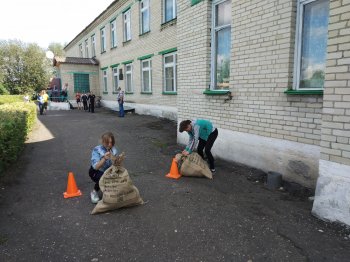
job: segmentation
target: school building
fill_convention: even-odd
[[[220,158],[241,163],[268,171],[281,172],[283,179],[296,182],[316,190],[312,213],[322,219],[350,224],[350,0],[129,0],[116,0],[65,47],[66,58],[55,57],[54,62],[62,83],[68,83],[70,93],[91,91],[102,97],[102,105],[111,108],[117,108],[116,92],[119,85],[126,93],[126,104],[134,107],[137,113],[169,118],[179,123],[183,120],[199,118],[210,119],[219,130],[219,135],[212,152]],[[185,144],[188,138],[186,134],[178,133],[178,142]]]

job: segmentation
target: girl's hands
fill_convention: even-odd
[[[109,151],[105,153],[104,156],[105,160],[106,160],[110,159],[111,155],[111,152]]]

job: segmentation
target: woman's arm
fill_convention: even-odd
[[[185,150],[189,153],[193,153],[192,152],[195,148],[198,142],[199,136],[199,126],[195,125],[194,125],[192,130],[192,134],[189,133],[190,136],[189,141],[187,145]]]

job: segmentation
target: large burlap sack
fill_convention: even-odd
[[[131,180],[127,170],[123,167],[121,165],[122,160],[124,159],[124,155],[121,155],[112,160],[113,165],[105,171],[99,182],[100,189],[103,193],[102,201],[101,199],[92,211],[91,214],[99,213],[124,207],[128,207],[143,204],[143,200],[140,196],[138,189],[134,186]]]
[[[202,158],[198,153],[193,152],[187,156],[183,156],[182,154],[176,154],[175,158],[178,164],[179,171],[182,176],[199,177],[206,177],[210,179],[212,179],[213,178],[212,173],[209,168],[207,163]]]

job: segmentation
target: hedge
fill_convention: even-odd
[[[22,150],[24,146],[24,143],[36,120],[36,107],[35,103],[14,102],[0,105],[0,174],[11,164],[15,162],[19,154]]]
[[[22,95],[0,95],[0,105],[8,103],[21,102],[25,101],[24,100],[24,96]]]

